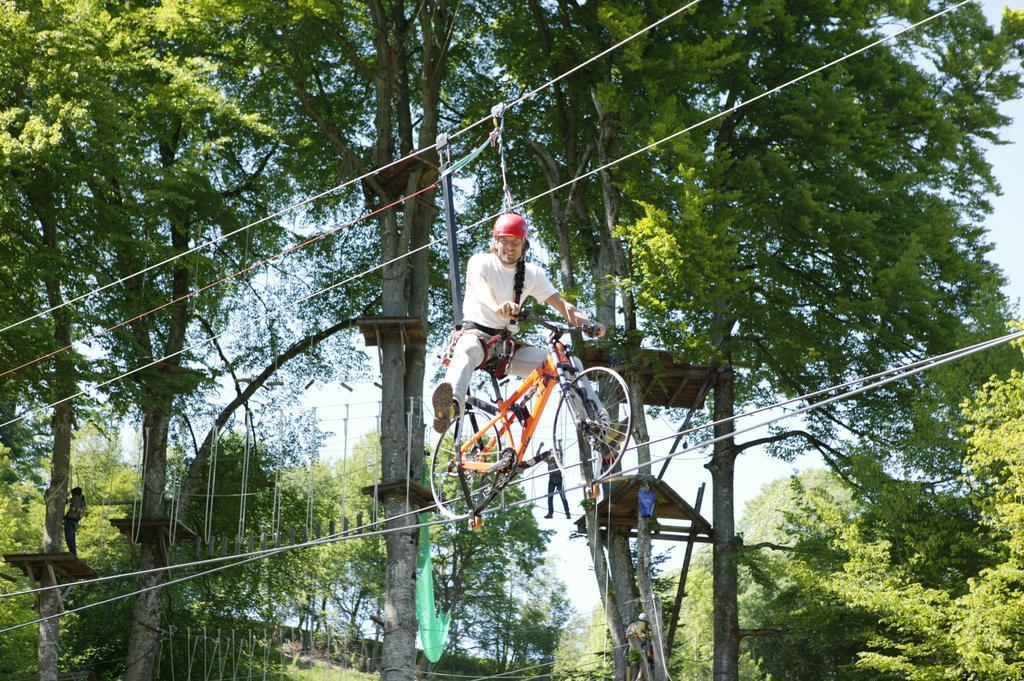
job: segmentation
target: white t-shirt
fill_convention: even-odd
[[[463,319],[494,329],[504,329],[508,324],[508,318],[499,316],[483,303],[472,282],[474,273],[480,273],[491,288],[498,303],[514,300],[514,279],[516,266],[507,267],[501,263],[498,257],[492,253],[478,253],[471,257],[467,266],[467,284],[463,308]],[[557,292],[544,271],[535,265],[527,263],[525,267],[524,283],[520,303],[524,303],[527,297],[532,297],[542,303]]]

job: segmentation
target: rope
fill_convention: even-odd
[[[100,330],[90,335],[16,366],[0,372],[0,378],[69,350],[76,345],[93,340],[187,299],[195,297],[204,292],[260,267],[301,249],[327,237],[338,233],[394,205],[395,204],[371,211],[357,218],[290,247],[272,256],[263,259],[214,281],[172,299],[148,310]],[[436,183],[420,189],[406,197],[401,198],[402,203],[437,187]]]
[[[765,427],[774,423],[882,386],[929,369],[1023,338],[1024,330],[1012,333],[853,380],[694,427],[687,431],[648,441],[648,446],[740,419],[783,408],[788,405],[861,384],[860,388],[843,393],[769,419],[753,426],[652,459],[651,464],[677,458],[684,458],[683,454],[698,450],[727,438]],[[67,586],[72,587],[147,574],[246,558],[227,567],[284,552],[336,541],[377,536],[392,531],[402,531],[464,520],[467,516],[457,518],[433,521],[395,530],[356,532],[377,524],[373,522],[318,539],[292,545],[231,556],[217,557],[170,566],[109,575],[76,582]],[[45,587],[0,594],[0,599],[46,591]],[[396,520],[414,513],[430,512],[436,508],[436,503],[391,519]],[[544,471],[519,478],[519,482],[526,482],[548,474]],[[536,502],[547,494],[514,503],[511,507]],[[585,488],[584,484],[565,488],[566,492]],[[621,471],[625,473],[640,470],[638,465]],[[210,570],[192,576],[201,576],[217,570]],[[636,449],[635,444],[624,451]]]
[[[0,334],[69,305],[77,303],[110,288],[127,282],[139,276],[220,242],[242,232],[264,223],[285,215],[294,210],[319,200],[415,157],[433,150],[439,145],[435,142],[387,164],[358,176],[317,194],[285,207],[276,212],[154,264],[101,286],[4,327],[0,329]],[[684,11],[697,4],[700,0],[693,0],[669,14],[641,29],[625,39],[529,92],[511,103],[505,108],[512,108],[622,46],[653,29]],[[484,117],[479,120],[449,135],[448,139],[453,140],[468,132],[489,119]]]
[[[494,129],[489,135],[488,140],[491,146],[497,146],[500,162],[500,167],[502,182],[502,213],[508,213],[512,212],[513,201],[507,177],[507,168],[503,138],[505,103],[499,103],[492,108],[492,113]]]
[[[230,564],[145,587],[133,591],[51,615],[0,629],[0,634],[90,608],[110,603],[142,593],[218,572],[292,550],[350,539],[380,536],[393,532],[414,530],[419,528],[465,521],[470,517],[468,513],[462,516],[423,522],[392,529],[371,530],[357,534],[342,532],[290,546],[264,550],[238,556],[219,558],[168,567],[142,570],[136,572],[84,580],[76,585],[184,567],[222,560],[234,560]],[[934,358],[929,363],[919,362],[912,370],[892,370],[891,375],[846,392],[822,400],[758,423],[683,449],[676,453],[653,458],[650,463],[654,464],[768,426],[772,424],[854,396],[998,345],[1024,338],[1024,331],[1019,331],[955,353],[947,353],[942,360]],[[719,424],[768,409],[777,409],[783,402],[768,407],[722,419]],[[390,520],[396,520],[414,513],[430,512],[437,504],[430,504],[413,512],[398,515]],[[538,499],[530,498],[509,504],[509,509],[534,504]],[[648,445],[675,438],[679,434],[672,434],[663,438],[649,441]],[[2,595],[5,597],[45,590],[40,588]],[[493,515],[507,511],[486,509],[481,514]],[[566,489],[570,491],[587,488],[586,482]],[[546,470],[533,476],[525,476],[521,482],[546,474]],[[621,470],[626,473],[640,470],[641,465]],[[693,428],[697,430],[713,427],[715,422]],[[627,449],[636,449],[636,445]]]
[[[244,425],[243,466],[240,493],[240,498],[239,519],[237,533],[238,537],[245,537],[247,504],[248,481],[250,462],[250,438],[251,416],[247,403],[244,412]]]
[[[647,145],[516,204],[512,206],[513,210],[524,206],[674,139],[780,91],[824,70],[917,28],[961,7],[973,0],[962,1],[857,49],[762,93]],[[444,242],[444,238],[439,238],[359,273],[273,309],[257,318],[252,324],[241,325],[236,331],[240,331],[281,311],[301,304],[315,297],[322,295],[419,252]],[[183,349],[94,385],[97,389],[213,341],[229,333],[230,329],[199,341]],[[50,404],[28,409],[20,415],[1,424],[0,428],[13,424],[39,411],[48,409],[85,394],[85,389]],[[459,229],[456,233],[462,233],[497,217],[501,213],[496,213]]]
[[[98,389],[161,363],[212,342],[225,335],[230,331],[225,331],[206,338],[169,354],[104,381],[96,384],[92,389]],[[277,307],[257,317],[250,322],[240,325],[237,330],[241,331],[254,325],[259,322],[269,319],[278,313],[337,287],[342,284],[335,284],[319,291],[309,294],[298,300]],[[85,395],[87,391],[83,389],[69,396],[50,404],[28,409],[20,415],[6,422],[0,424],[2,428],[22,420],[34,413],[48,409],[73,399],[78,396]],[[380,212],[387,210],[412,198],[414,194],[407,197],[402,197],[391,203],[362,216],[359,220],[366,219]],[[355,275],[357,279],[410,255],[413,251],[397,257],[388,262]]]
[[[213,426],[210,459],[208,465],[207,495],[205,508],[204,523],[204,536],[208,544],[212,535],[213,516],[213,512],[215,497],[217,460],[218,462],[219,439],[220,431],[215,420]]]

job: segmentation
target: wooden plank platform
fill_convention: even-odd
[[[408,492],[411,503],[417,503],[422,507],[431,506],[435,503],[431,490],[419,484],[402,480],[396,480],[368,486],[362,488],[362,493],[368,496],[372,496],[376,493],[378,501],[382,501],[385,494],[392,494],[397,493],[404,496],[408,485]]]
[[[378,346],[382,338],[398,336],[405,342],[425,342],[427,335],[426,327],[421,317],[407,317],[385,316],[383,317],[362,317],[357,319],[356,323],[362,333],[366,346]]]
[[[640,396],[643,404],[678,408],[699,408],[704,404],[707,392],[701,396],[700,389],[710,370],[707,366],[689,364],[675,360],[670,352],[665,350],[641,349],[638,364],[633,368],[639,372],[646,391]],[[606,347],[590,344],[576,349],[578,355],[586,368],[597,366],[609,367],[621,372],[625,368],[622,361],[611,357],[609,351]]]
[[[170,518],[129,518],[109,519],[110,524],[116,528],[132,542],[137,536],[158,534],[162,536],[165,542],[170,543]],[[197,534],[179,521],[176,521],[174,532],[175,543],[189,541]]]
[[[67,552],[60,553],[45,553],[3,554],[4,561],[13,567],[20,569],[34,585],[44,582],[44,577],[52,572],[58,583],[62,583],[97,577],[97,573],[77,557]]]
[[[391,195],[397,197],[406,194],[408,178],[415,169],[422,168],[422,172],[419,179],[419,186],[424,187],[435,181],[438,176],[439,169],[424,153],[413,156],[408,156],[376,172],[374,176],[378,183]],[[369,191],[366,196],[372,196]]]
[[[665,482],[649,476],[616,476],[608,479],[610,486],[610,495],[600,501],[597,507],[597,518],[602,532],[607,531],[609,523],[614,528],[629,528],[629,536],[635,538],[639,506],[637,493],[645,483],[654,491],[656,499],[654,514],[660,527],[651,538],[670,541],[691,541],[705,543],[711,542],[712,525]],[[582,533],[586,533],[585,518],[581,516],[576,522],[577,530]]]

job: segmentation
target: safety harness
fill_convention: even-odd
[[[505,376],[509,364],[517,348],[524,344],[516,340],[509,328],[499,329],[488,327],[466,320],[461,327],[453,333],[442,361],[442,366],[448,366],[456,345],[464,333],[472,333],[480,342],[484,351],[484,359],[477,369],[487,371],[499,379]],[[513,299],[516,305],[520,303],[525,280],[525,255],[518,261],[514,278],[514,286]]]

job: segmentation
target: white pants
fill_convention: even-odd
[[[460,337],[453,350],[444,380],[453,386],[453,396],[460,406],[464,404],[473,371],[484,361],[484,348],[479,336],[471,331],[466,331]],[[539,366],[543,364],[547,356],[547,350],[531,346],[526,345],[516,348],[507,370],[509,374],[524,377]]]

